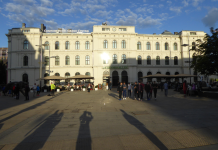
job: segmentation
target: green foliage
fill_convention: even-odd
[[[98,88],[98,85],[96,85],[95,88]]]
[[[214,28],[211,28],[210,30],[212,34],[213,35],[210,35],[206,34],[204,39],[203,41],[199,40],[197,40],[197,45],[196,49],[192,49],[190,50],[195,51],[193,55],[193,60],[191,64],[191,68],[195,69],[193,70],[204,75],[218,74],[218,28],[214,30]]]
[[[2,62],[4,61],[0,60],[0,84],[6,84],[7,80],[7,65]]]

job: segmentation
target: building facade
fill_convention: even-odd
[[[65,77],[73,76],[77,74],[94,76],[94,85],[101,84],[109,78],[115,86],[119,80],[120,81],[130,82],[141,81],[146,82],[147,80],[140,77],[158,73],[172,75],[184,73],[185,74],[194,74],[193,70],[189,70],[189,55],[192,62],[192,52],[188,50],[194,46],[197,39],[203,40],[206,32],[200,31],[182,31],[178,33],[176,32],[173,34],[168,31],[165,31],[161,34],[139,34],[135,32],[135,26],[123,26],[97,25],[93,26],[93,32],[89,33],[77,32],[73,32],[70,30],[63,31],[60,29],[55,32],[44,31],[44,25],[39,28],[28,28],[23,24],[22,28],[11,28],[6,36],[8,37],[8,81],[27,81],[32,86],[40,76],[57,75]],[[183,47],[182,44],[189,44],[189,46]],[[41,61],[42,59],[42,68],[40,68]],[[67,80],[65,81],[61,81],[63,85]],[[48,84],[48,82],[44,82],[41,84]]]
[[[8,55],[8,48],[4,47],[0,48],[0,60],[4,61],[3,62],[3,63],[7,63]]]

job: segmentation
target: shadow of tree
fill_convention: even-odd
[[[131,124],[137,128],[142,133],[154,144],[161,150],[166,150],[168,149],[155,135],[144,126],[144,124],[143,124],[138,120],[132,116],[127,114],[124,110],[121,109],[120,111],[123,113],[123,117]]]
[[[90,130],[89,123],[92,121],[93,117],[91,112],[85,111],[84,112],[80,117],[80,125],[79,132],[76,145],[76,150],[90,150],[92,149],[91,145],[92,141],[91,139]]]

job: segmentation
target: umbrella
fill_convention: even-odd
[[[95,78],[90,76],[84,75],[77,75],[75,76],[69,77],[66,79],[93,79]]]
[[[150,75],[142,77],[143,78],[167,78],[172,77],[170,75],[156,74],[154,75]]]
[[[185,74],[178,74],[176,75],[171,76],[174,77],[185,78],[188,77],[197,77],[197,75],[193,75]]]
[[[54,76],[48,76],[41,78],[35,80],[65,80],[67,78],[59,76],[52,75]]]

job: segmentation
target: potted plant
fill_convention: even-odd
[[[60,87],[55,88],[57,89],[57,92],[60,92]]]
[[[73,87],[71,87],[71,91],[74,91]]]
[[[86,86],[82,86],[83,91],[85,91]]]
[[[95,86],[95,91],[99,90],[98,89],[98,85]]]

